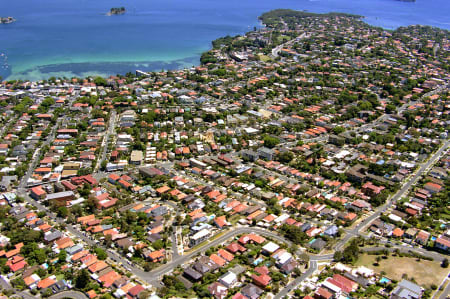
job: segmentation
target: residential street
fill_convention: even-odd
[[[110,259],[121,263],[140,279],[149,283],[156,287],[160,287],[160,280],[164,274],[169,274],[173,269],[190,261],[196,256],[204,252],[210,248],[224,243],[234,237],[241,234],[248,233],[256,233],[266,237],[270,237],[282,243],[291,244],[291,242],[282,237],[278,233],[254,227],[237,227],[215,239],[204,244],[190,253],[183,255],[173,254],[173,259],[168,263],[148,272],[132,264],[125,258],[111,250],[105,249]],[[449,147],[450,141],[446,141],[430,159],[420,167],[416,174],[411,177],[396,194],[375,212],[347,233],[335,246],[336,250],[341,250],[350,238],[358,234],[372,221],[389,208],[391,204],[401,198],[420,177],[441,155]],[[59,218],[45,207],[28,196],[25,189],[18,190],[28,203],[33,205],[41,211],[45,211],[53,220],[60,224],[64,224],[68,231],[88,244],[92,246],[102,246],[98,244],[71,225],[66,223],[64,219]],[[312,274],[317,267],[317,262],[322,261],[328,261],[334,257],[331,253],[326,255],[310,255],[310,268],[301,276],[296,279],[281,291],[276,298],[281,298],[292,290]],[[417,248],[413,248],[398,246],[392,246],[401,250],[416,252],[426,256],[439,259],[443,259],[442,255]],[[385,249],[387,247],[376,247],[372,248],[365,248],[364,251],[371,251]],[[173,235],[172,242],[176,238]],[[393,248],[388,250],[395,250]]]
[[[53,64],[36,62],[28,70],[9,58],[22,43],[12,37],[0,58],[3,63],[0,78],[0,294],[12,298],[133,298],[293,299],[299,297],[323,299],[360,297],[449,299],[450,214],[447,201],[450,196],[450,78],[449,73],[450,33],[441,23],[433,27],[417,23],[388,30],[372,25],[370,19],[342,8],[329,13],[314,13],[306,9],[282,7],[262,12],[252,24],[224,28],[248,28],[248,32],[206,35],[224,29],[190,20],[194,32],[215,38],[206,52],[167,61],[184,47],[161,54],[161,61],[120,61],[121,49],[99,39],[91,47],[105,52],[99,62],[73,59],[60,50]],[[149,10],[140,4],[93,11],[115,31],[128,24],[137,28],[139,16]],[[73,30],[66,30],[54,41],[70,41],[83,20],[80,14],[61,11],[62,7],[55,7],[51,18],[66,16]],[[26,20],[20,12],[16,17],[0,15],[0,31],[21,28]],[[22,64],[43,54],[35,51],[39,45],[31,43]],[[239,7],[239,18],[226,19],[229,26],[250,15]],[[143,42],[122,44],[138,55]],[[207,7],[214,19],[221,20],[222,12]],[[119,39],[135,38],[131,30]],[[196,41],[187,35],[178,42]],[[146,52],[162,50],[157,45]],[[101,31],[89,27],[94,35]],[[119,27],[111,25],[117,19]]]
[[[351,233],[347,233],[341,241],[336,244],[335,249],[338,250],[342,250],[343,246],[355,235],[360,233],[364,228],[377,218],[390,207],[394,203],[405,195],[406,195],[411,186],[415,184],[419,179],[422,175],[425,172],[431,167],[448,148],[450,144],[448,139],[433,155],[433,156],[420,166],[419,170],[407,181],[403,185],[399,191],[394,195],[388,199],[386,203],[378,208],[373,214],[362,221],[349,232]]]

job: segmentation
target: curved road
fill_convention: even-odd
[[[312,261],[309,263],[309,267],[307,271],[290,283],[284,288],[276,295],[275,294],[274,299],[280,299],[288,295],[288,293],[295,289],[299,284],[310,276],[318,269],[317,262],[318,261]]]
[[[88,298],[84,293],[76,291],[64,291],[49,297],[47,298],[51,299],[61,299],[65,298],[82,299],[86,299]]]
[[[140,278],[155,286],[160,286],[159,280],[162,275],[170,272],[175,268],[187,262],[197,255],[203,253],[208,249],[223,243],[229,239],[240,234],[247,233],[257,233],[291,245],[292,243],[276,233],[259,228],[249,227],[240,227],[232,230],[212,241],[204,244],[193,252],[182,256],[174,256],[173,260],[169,263],[161,266],[149,272],[145,272],[144,270],[129,263],[129,261],[112,251],[107,251],[109,257],[117,262],[122,262],[125,267],[135,275]],[[402,188],[384,205],[376,212],[372,215],[364,220],[349,233],[337,244],[336,249],[340,250],[350,238],[357,234],[368,224],[386,210],[394,202],[403,196],[406,191],[419,179],[423,172],[431,166],[448,147],[449,141],[447,140],[441,148],[424,164],[420,168],[414,176],[404,184]],[[91,245],[100,246],[70,225],[66,224],[66,228],[72,233]],[[322,256],[310,256],[312,266],[309,268],[314,268],[314,262],[328,260],[332,259],[332,255],[324,255]],[[288,292],[302,281],[299,277],[281,292]],[[42,210],[49,211],[44,207],[24,194],[27,201]],[[58,222],[63,222],[63,219],[56,218],[52,212],[48,214]],[[407,247],[406,250],[415,250],[415,249]],[[304,279],[308,276],[302,275]],[[424,254],[423,251],[418,253]]]
[[[273,299],[280,299],[289,294],[290,292],[298,287],[298,285],[310,276],[316,271],[318,267],[317,265],[318,261],[333,260],[333,254],[326,255],[310,256],[311,259],[309,265],[309,269],[300,276],[290,283],[277,294]],[[362,248],[361,251],[368,252],[372,251],[387,250],[391,252],[395,251],[397,248],[401,252],[407,253],[410,252],[414,252],[422,255],[428,257],[442,261],[445,257],[445,256],[435,252],[431,252],[415,248],[411,248],[406,246],[394,245],[390,248],[384,247],[378,247]],[[440,299],[445,299],[446,294],[450,291],[450,283],[446,289],[441,296]]]
[[[137,267],[115,252],[111,250],[107,250],[108,257],[117,262],[122,262],[125,268],[141,279],[157,287],[160,286],[160,277],[164,274],[169,273],[175,268],[189,261],[195,256],[204,252],[211,247],[217,246],[240,234],[249,233],[256,233],[276,240],[284,243],[290,246],[292,243],[274,232],[259,228],[253,227],[239,227],[225,233],[221,236],[204,244],[191,253],[184,255],[174,255],[172,261],[149,272]],[[384,212],[394,203],[404,195],[409,189],[421,176],[440,156],[449,147],[450,141],[446,140],[436,153],[425,163],[420,167],[416,174],[405,183],[399,191],[374,213],[351,230],[347,232],[343,239],[337,243],[335,249],[340,250],[351,237],[359,235],[361,230],[365,228],[368,224]],[[57,217],[45,207],[28,196],[24,187],[28,175],[38,159],[38,155],[31,164],[28,173],[22,180],[18,190],[19,194],[24,197],[27,202],[38,208],[38,210],[47,212],[47,215],[60,224],[65,224],[67,230],[84,241],[88,244],[94,246],[101,246],[71,225],[66,223],[64,219]],[[330,260],[334,257],[330,254],[328,255],[310,255],[310,267],[306,272],[280,291],[276,298],[280,298],[286,295],[314,272],[317,267],[317,262]],[[403,246],[394,246],[402,250],[414,251],[424,255],[434,255],[433,258],[441,255]],[[72,294],[77,298],[82,299],[87,298],[81,293],[68,291],[68,294]],[[52,133],[45,142],[50,142],[54,137]],[[365,249],[370,250],[388,249],[384,247],[376,247],[376,249]],[[63,292],[54,296],[64,296]],[[52,297],[53,298],[64,298],[62,297]]]
[[[359,234],[361,230],[388,209],[392,203],[394,203],[404,195],[409,189],[421,176],[429,167],[433,165],[436,161],[448,147],[450,143],[448,139],[444,143],[428,161],[422,165],[414,176],[407,181],[397,193],[393,196],[372,215],[367,218],[346,234],[343,239],[336,244],[335,249],[340,251],[344,245],[349,241],[349,239]],[[322,260],[333,259],[333,255],[310,256],[311,260],[310,269],[301,276],[293,281],[278,293],[275,297],[275,299],[279,299],[284,297],[292,290],[296,288],[299,284],[313,273],[317,267],[317,261]],[[426,251],[427,250],[398,245],[394,245],[390,248],[384,247],[364,248],[363,251],[373,251],[386,249],[392,251],[396,249],[405,252],[415,252],[435,259],[442,260],[446,257],[438,253]],[[450,283],[441,295],[440,299],[445,299],[450,290]]]

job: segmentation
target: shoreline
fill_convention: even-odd
[[[155,60],[141,61],[143,60],[133,61],[128,60],[120,61],[116,60],[112,61],[92,61],[69,63],[61,63],[37,65],[31,68],[26,68],[18,73],[11,72],[12,68],[10,65],[10,74],[2,79],[5,80],[22,80],[26,81],[30,79],[26,75],[21,78],[20,74],[38,72],[42,69],[62,67],[66,65],[75,65],[80,66],[84,64],[99,65],[103,65],[103,67],[108,67],[108,65],[133,64],[140,64],[144,65],[157,64],[166,64],[168,65],[182,62],[184,60],[194,59],[198,61],[192,66],[198,66],[202,64],[200,59],[203,54],[212,50],[212,44],[214,40],[211,40],[208,49],[195,56],[189,56],[182,58],[167,60]],[[349,13],[332,11],[324,13],[317,13],[306,10],[293,10],[299,12],[303,12],[314,15],[340,15],[353,17],[372,27],[377,27],[390,32],[394,32],[400,28],[412,26],[425,26],[447,31],[450,31],[449,29],[428,25],[414,24],[416,25],[398,26],[397,28],[393,29],[377,26],[368,22],[368,17],[363,15],[358,15]],[[82,72],[70,70],[71,71],[61,71],[57,70],[47,73],[58,73],[70,75],[78,73],[89,73],[93,72],[102,74],[101,67],[96,70],[86,70]],[[103,76],[107,76],[119,74],[124,74],[128,72],[135,72],[139,65],[124,72],[109,72]],[[261,18],[267,11],[257,17],[257,22],[260,27],[258,28],[267,28],[267,25],[263,22]],[[146,69],[144,68],[145,71],[161,71],[165,68],[154,68]],[[179,65],[182,67],[174,68],[170,68],[170,70],[180,70],[187,67]],[[40,80],[47,79],[53,75],[49,75],[47,76],[43,76]],[[240,34],[240,35],[244,35],[255,30],[250,30]],[[108,12],[106,15],[110,16],[115,15]],[[17,76],[20,77],[16,79],[10,79]],[[122,15],[125,13],[117,14],[118,15]],[[273,11],[278,9],[273,9]]]
[[[142,61],[106,62],[84,62],[55,64],[50,64],[38,66],[15,73],[13,72],[2,80],[31,80],[29,81],[43,80],[38,78],[24,79],[26,77],[30,78],[41,74],[46,78],[57,76],[60,77],[80,77],[84,73],[94,73],[103,77],[120,74],[125,74],[128,72],[135,72],[136,69],[142,69],[146,71],[159,71],[163,69],[168,70],[182,69],[193,65],[193,60],[197,60],[197,56],[190,56],[185,58],[169,60]],[[107,70],[108,68],[123,67],[132,66],[131,68],[124,69],[123,72],[115,72],[111,70]],[[176,64],[179,67],[173,68]],[[22,74],[30,74],[27,76]]]

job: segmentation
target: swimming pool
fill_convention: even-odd
[[[263,258],[259,258],[257,259],[252,263],[255,265],[255,266],[261,263],[264,259]]]

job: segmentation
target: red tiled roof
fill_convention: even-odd
[[[235,294],[232,298],[233,299],[249,299],[243,295],[239,292]]]
[[[51,286],[57,282],[53,279],[49,277],[46,278],[38,282],[37,286],[39,289],[46,288],[47,288]]]
[[[139,293],[145,290],[141,285],[137,285],[128,290],[128,294],[133,297],[139,296],[138,295]]]
[[[217,217],[214,219],[214,221],[221,229],[224,226],[228,225],[228,222],[226,221],[226,217],[224,214],[223,216]]]
[[[90,272],[96,272],[100,271],[104,269],[108,266],[105,262],[100,260],[93,264],[89,267],[88,268]]]
[[[22,260],[18,262],[14,263],[8,263],[6,264],[10,267],[11,271],[15,272],[23,269],[27,264],[27,263],[22,257]]]
[[[105,274],[100,277],[99,278],[100,281],[104,283],[102,284],[106,287],[108,287],[112,285],[114,281],[120,278],[122,276],[115,271],[113,270]]]
[[[231,253],[223,249],[219,249],[218,252],[219,255],[223,258],[229,262],[233,260],[234,259],[234,255]]]
[[[263,243],[265,240],[265,238],[261,236],[254,234],[249,234],[244,236],[243,235],[240,239],[239,237],[239,242],[242,244],[246,244],[250,241],[253,241],[259,244]]]
[[[235,253],[239,251],[240,252],[245,252],[246,250],[246,248],[237,243],[232,243],[230,244],[225,248],[229,251],[233,253]]]
[[[32,188],[31,191],[38,196],[45,195],[46,193],[42,188],[41,186],[39,186]]]
[[[223,266],[226,264],[226,260],[225,260],[216,254],[212,254],[210,257],[211,260],[215,263],[222,267]]]
[[[392,233],[395,237],[399,237],[403,236],[404,232],[404,231],[399,228],[395,228]]]
[[[264,287],[268,285],[270,283],[271,279],[272,278],[268,275],[264,274],[259,276],[253,273],[252,278],[255,283],[256,284]]]
[[[320,298],[324,298],[327,299],[332,297],[332,294],[325,289],[321,287],[314,293]]]

